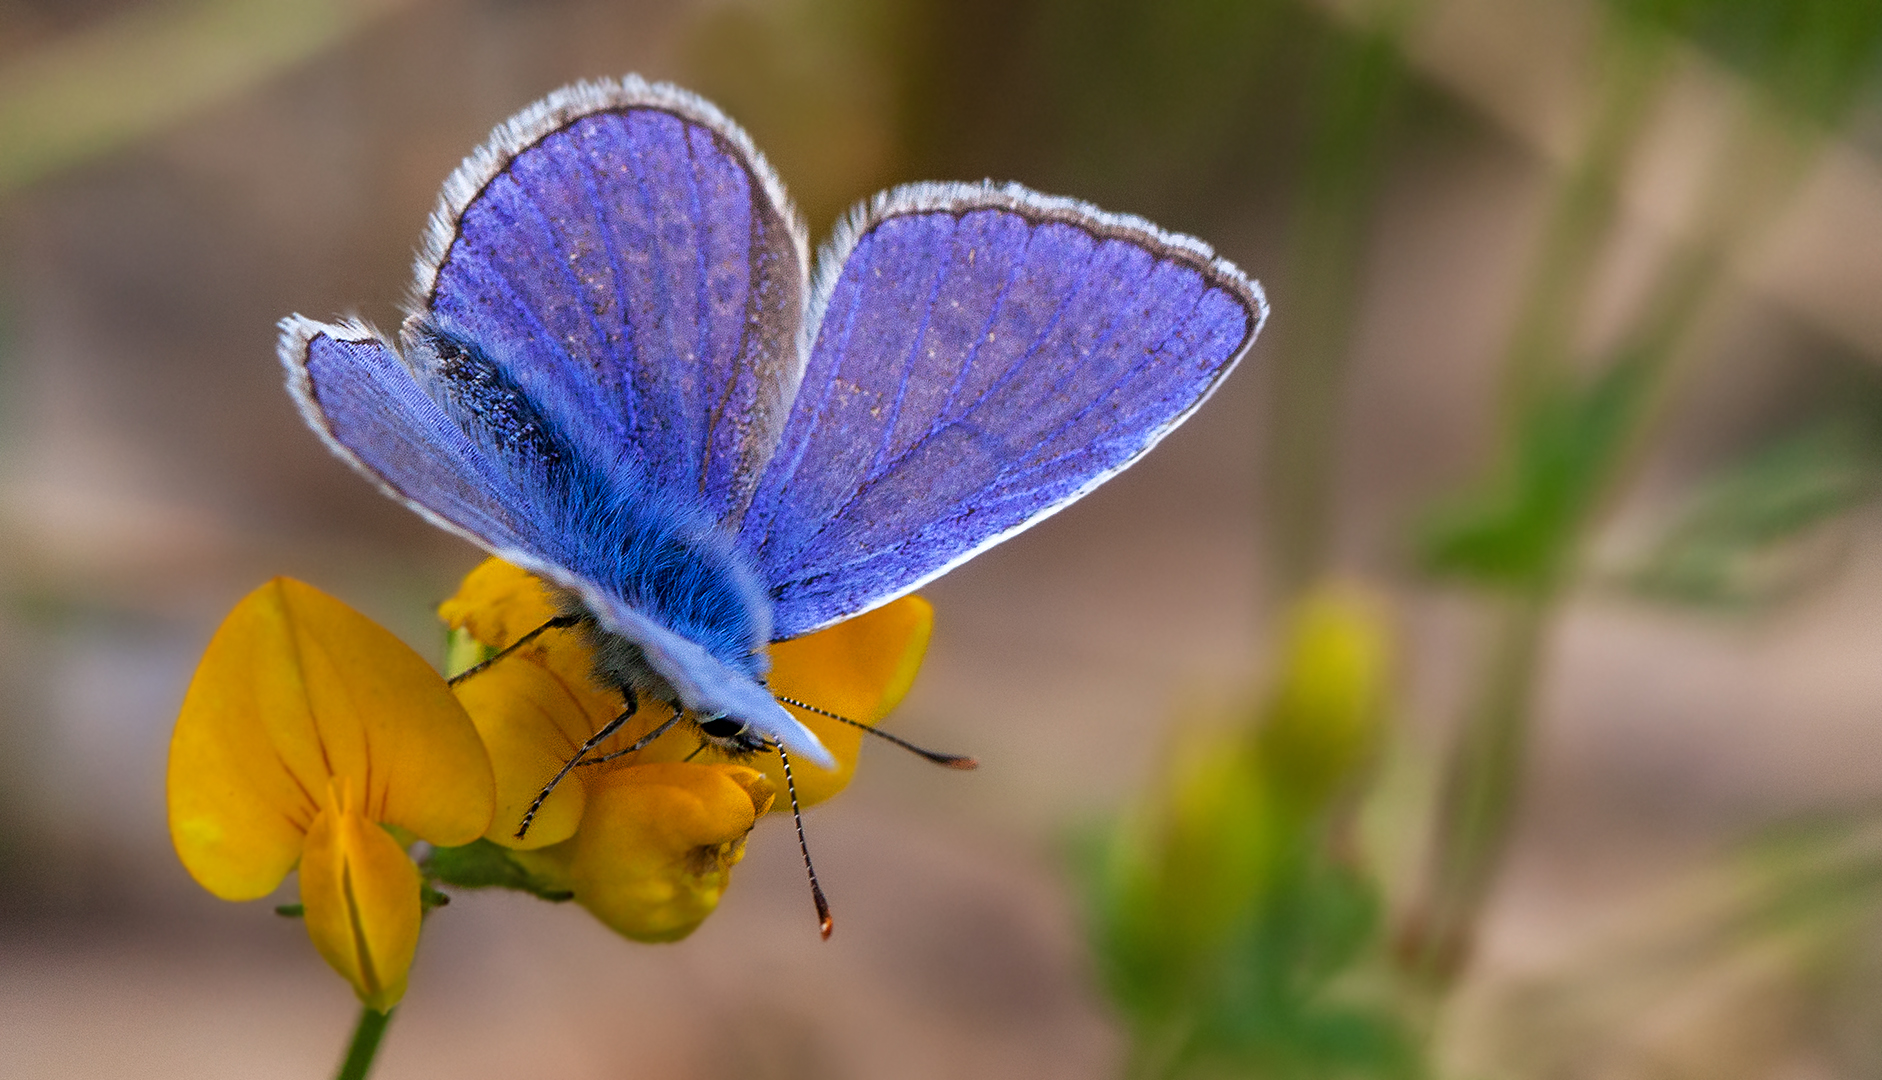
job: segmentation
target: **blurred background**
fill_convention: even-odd
[[[1203,238],[1267,285],[1275,315],[1249,361],[1183,431],[1091,498],[935,583],[936,640],[896,730],[983,762],[961,775],[873,746],[853,788],[806,822],[840,928],[819,944],[787,821],[763,821],[720,911],[682,945],[631,945],[579,912],[510,894],[466,896],[431,921],[380,1077],[1254,1077],[1831,1078],[1882,1076],[1882,297],[1882,4],[1853,0],[0,0],[0,1073],[14,1077],[321,1076],[336,1063],[355,1005],[290,920],[203,894],[176,863],[163,822],[162,777],[169,730],[195,660],[224,611],[265,578],[288,573],[331,591],[440,657],[434,607],[479,555],[381,497],[325,453],[292,412],[272,351],[279,316],[357,313],[390,327],[436,186],[497,121],[562,83],[629,71],[676,81],[720,103],[770,156],[819,237],[848,205],[899,181],[993,177],[1090,200]]]

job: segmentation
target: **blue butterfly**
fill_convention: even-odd
[[[699,96],[632,76],[563,88],[508,120],[447,179],[418,255],[407,317],[395,341],[358,322],[284,318],[278,352],[302,415],[338,456],[428,520],[539,576],[558,591],[565,626],[585,626],[596,651],[596,682],[622,691],[629,710],[648,699],[691,713],[704,739],[737,753],[778,745],[828,767],[828,750],[766,690],[767,643],[811,632],[894,600],[1068,505],[1135,461],[1198,408],[1248,349],[1268,313],[1262,289],[1196,239],[1015,185],[916,183],[879,194],[847,215],[810,274],[806,231],[774,173],[743,131]]]

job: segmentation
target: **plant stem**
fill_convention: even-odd
[[[1407,967],[1417,983],[1435,995],[1447,988],[1464,965],[1473,946],[1476,925],[1504,853],[1518,797],[1529,730],[1530,706],[1553,609],[1553,597],[1545,590],[1512,597],[1500,612],[1482,689],[1467,718],[1445,776],[1431,878],[1415,932],[1408,944]]]
[[[1282,601],[1311,584],[1324,569],[1328,554],[1340,404],[1349,358],[1365,236],[1380,177],[1379,164],[1404,74],[1398,44],[1418,0],[1376,0],[1370,24],[1356,31],[1335,30],[1315,79],[1314,101],[1320,102],[1294,213],[1282,343],[1274,355],[1275,403],[1270,416],[1269,482],[1272,488],[1273,558]]]
[[[1583,147],[1557,191],[1506,355],[1503,397],[1506,438],[1515,439],[1537,395],[1552,385],[1573,345],[1577,320],[1584,311],[1599,255],[1618,213],[1617,184],[1623,168],[1633,156],[1665,83],[1672,42],[1668,36],[1620,18],[1610,23],[1602,41],[1599,83]]]
[[[336,1076],[336,1080],[366,1080],[392,1015],[390,1011],[382,1013],[368,1006],[363,1006],[346,1055]]]
[[[1616,454],[1591,481],[1593,496],[1559,525],[1566,538],[1564,560],[1540,581],[1505,594],[1483,684],[1453,751],[1444,781],[1427,892],[1406,944],[1405,966],[1433,1003],[1448,989],[1468,959],[1480,915],[1503,857],[1520,793],[1533,694],[1548,633],[1563,593],[1573,582],[1576,548],[1639,452],[1654,418],[1651,409],[1636,409],[1627,441],[1633,452]],[[1636,324],[1605,362],[1647,364],[1645,394],[1664,398],[1675,367],[1704,311],[1724,280],[1730,254],[1761,229],[1794,191],[1817,142],[1767,106],[1755,102],[1729,139],[1702,208],[1695,239],[1682,247],[1662,271]],[[1648,95],[1662,84],[1653,69],[1664,63],[1665,49],[1623,40],[1622,68],[1605,99],[1608,116],[1597,119],[1586,155],[1560,196],[1542,264],[1509,357],[1512,424],[1520,421],[1527,399],[1543,390],[1568,352],[1566,336],[1585,305],[1587,277],[1597,245],[1572,233],[1611,220],[1613,172],[1625,164],[1646,108],[1619,90]],[[1549,289],[1567,290],[1559,299],[1546,296]]]

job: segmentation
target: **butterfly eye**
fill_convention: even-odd
[[[729,717],[722,716],[700,721],[701,732],[711,738],[718,739],[731,739],[742,733],[747,726],[742,721]]]

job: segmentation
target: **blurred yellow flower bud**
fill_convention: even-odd
[[[1256,734],[1257,752],[1275,795],[1308,812],[1324,807],[1372,757],[1377,745],[1388,695],[1392,656],[1389,622],[1382,602],[1355,585],[1337,583],[1322,586],[1301,599],[1290,614],[1282,662]]]

